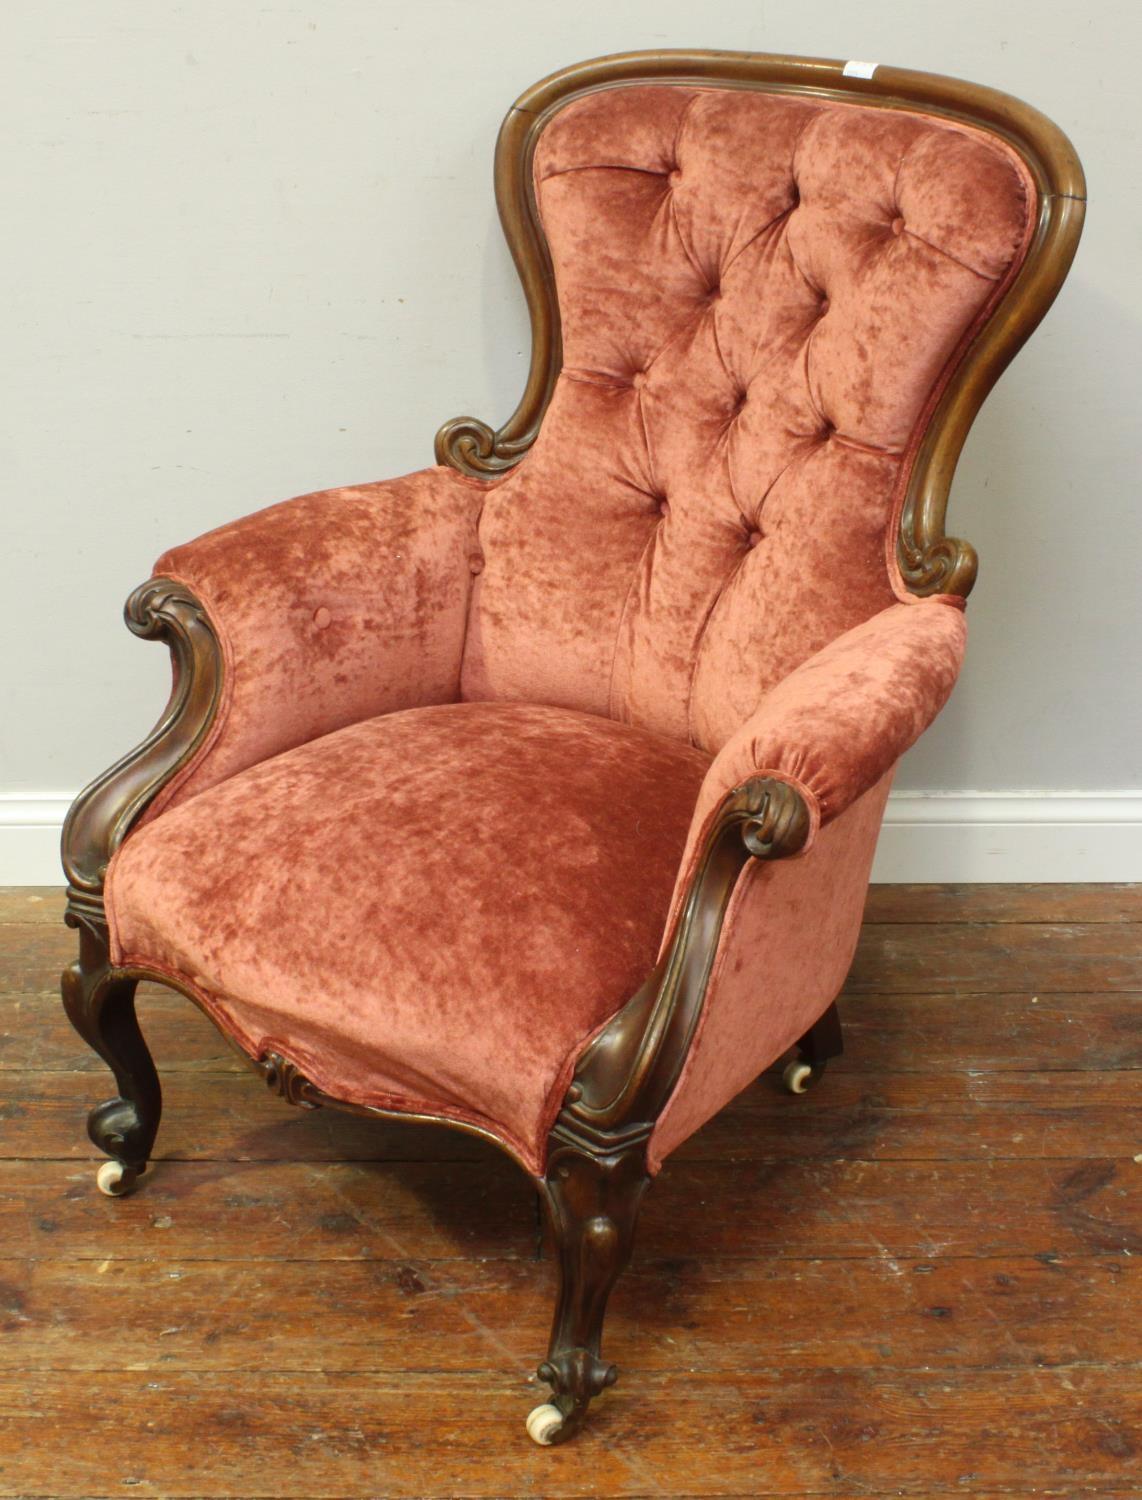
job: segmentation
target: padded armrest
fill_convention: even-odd
[[[895,762],[932,721],[949,696],[961,664],[966,635],[962,610],[953,603],[934,599],[894,605],[830,643],[769,693],[746,724],[724,745],[704,777],[674,895],[675,914],[685,901],[709,828],[728,792],[754,777],[783,780],[797,788],[810,813],[810,836],[797,856],[747,862],[729,902],[696,1031],[678,1085],[656,1123],[648,1153],[653,1168],[803,1034],[840,990],[855,948],[877,835]],[[672,939],[673,916],[663,946]]]
[[[211,732],[191,765],[154,802],[148,816],[264,759],[350,723],[396,709],[453,701],[457,698],[469,594],[480,563],[476,525],[487,485],[446,468],[432,468],[390,481],[308,494],[265,509],[163,554],[154,573],[186,584],[200,600],[223,648],[223,695]]]
[[[766,696],[754,713],[717,754],[704,781],[692,825],[691,845],[728,792],[752,776],[777,777],[793,784],[804,797],[812,820],[807,850],[822,823],[830,821],[880,780],[936,717],[950,695],[961,666],[966,638],[965,616],[958,604],[942,598],[893,605],[839,637],[795,670]]]

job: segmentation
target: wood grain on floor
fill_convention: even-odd
[[[451,1132],[293,1110],[273,1097],[192,1005],[154,986],[141,990],[140,1012],[164,1079],[166,1109],[154,1167],[132,1199],[100,1198],[83,1116],[108,1090],[106,1072],[62,1019],[55,979],[73,950],[58,891],[0,890],[0,1495],[58,1500],[142,1494],[215,1500],[494,1496],[1077,1497],[1124,1500],[1142,1493],[1142,886],[874,887],[842,1011],[848,1050],[810,1095],[790,1099],[767,1074],[675,1155],[646,1200],[634,1263],[612,1300],[607,1349],[623,1373],[576,1442],[538,1451],[523,1434],[553,1297],[553,1264],[531,1184],[490,1147]]]

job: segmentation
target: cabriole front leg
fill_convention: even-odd
[[[726,795],[706,839],[670,943],[645,983],[582,1053],[550,1136],[547,1173],[543,1183],[559,1256],[560,1288],[548,1355],[538,1374],[553,1387],[553,1399],[531,1412],[527,1426],[532,1439],[544,1444],[561,1443],[581,1430],[591,1400],[615,1380],[618,1371],[601,1356],[602,1325],[610,1292],[630,1257],[637,1215],[648,1181],[647,1144],[680,1076],[699,1020],[725,912],[746,860],[779,858],[802,849],[810,829],[809,811],[798,791],[786,782],[756,777]]]
[[[175,676],[171,696],[158,723],[142,743],[80,793],[65,819],[61,854],[68,885],[67,924],[80,930],[79,959],[62,974],[63,1005],[75,1029],[113,1070],[119,1096],[95,1109],[88,1120],[92,1142],[113,1159],[98,1172],[99,1189],[115,1197],[130,1191],[149,1158],[161,1114],[161,1093],[156,1071],[137,1024],[134,1005],[136,980],[111,964],[103,887],[113,855],[142,813],[203,746],[218,708],[222,690],[222,650],[201,604],[185,585],[159,576],[133,592],[125,608],[126,624],[140,638],[165,640],[171,651]]]
[[[148,1163],[161,1116],[161,1090],[155,1066],[139,1028],[135,1011],[136,980],[116,971],[110,963],[106,927],[94,918],[69,912],[66,921],[80,930],[80,956],[61,976],[64,1009],[77,1032],[112,1069],[119,1096],[95,1107],[88,1116],[88,1132],[92,1142],[112,1159],[100,1167],[96,1180],[101,1191],[112,1197],[129,1193]]]
[[[617,1368],[601,1357],[602,1326],[610,1293],[630,1258],[638,1212],[648,1181],[644,1144],[622,1152],[596,1155],[571,1145],[557,1147],[550,1157],[544,1190],[559,1261],[559,1291],[547,1358],[538,1371],[539,1378],[552,1385],[553,1399],[531,1411],[527,1424],[529,1435],[542,1445],[561,1443],[576,1434],[584,1424],[590,1402],[617,1379]]]

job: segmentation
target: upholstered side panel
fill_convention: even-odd
[[[670,1153],[752,1081],[800,1037],[836,997],[843,984],[855,950],[878,833],[892,777],[891,772],[824,828],[803,857],[770,863],[752,861],[743,872],[729,908],[699,1027],[681,1078],[657,1124],[649,1146],[651,1169],[656,1171]]]
[[[313,493],[256,512],[163,554],[154,573],[185,582],[203,603],[223,649],[225,690],[212,732],[192,764],[150,807],[147,819],[263,759],[350,723],[390,710],[456,700],[472,578],[481,566],[476,525],[488,486],[442,467],[388,481]]]
[[[601,711],[717,750],[778,680],[825,644],[894,600],[884,540],[910,441],[930,399],[1015,272],[1027,244],[1036,206],[1026,168],[1003,142],[933,116],[742,89],[656,84],[609,88],[570,102],[547,125],[534,156],[535,191],[556,271],[565,361],[539,440],[525,462],[490,493],[479,528],[486,564],[474,594],[462,685],[463,696],[534,699]]]

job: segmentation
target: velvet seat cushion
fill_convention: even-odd
[[[106,883],[114,958],[177,977],[251,1055],[280,1052],[328,1094],[359,1103],[442,1115],[488,1128],[534,1172],[542,1169],[547,1134],[583,1044],[635,991],[655,963],[675,878],[708,756],[677,741],[578,711],[512,703],[466,703],[410,709],[354,724],[235,775],[138,828],[114,857]]]

